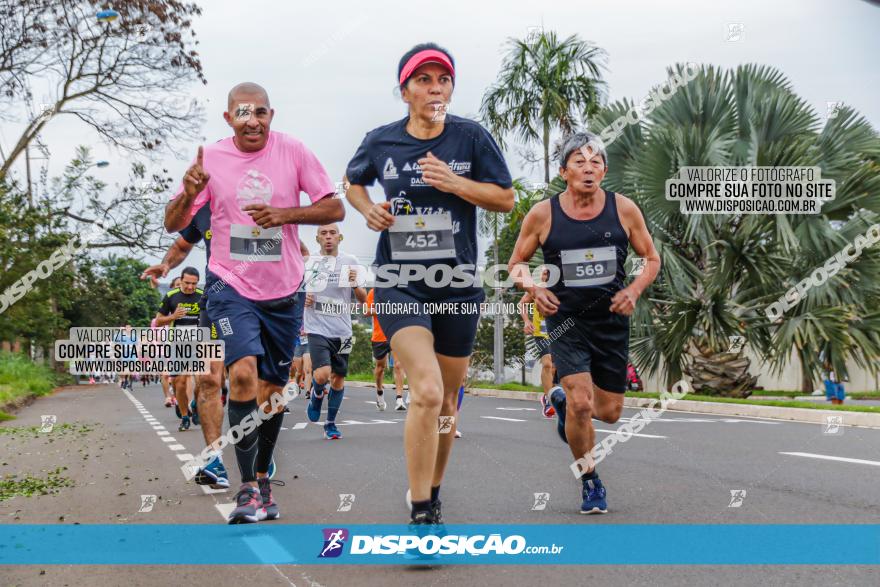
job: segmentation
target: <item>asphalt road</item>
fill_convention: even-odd
[[[544,524],[852,524],[880,522],[880,431],[845,427],[833,435],[822,425],[670,412],[621,445],[598,468],[608,491],[609,515],[579,516],[579,484],[568,469],[572,457],[554,433],[554,421],[542,419],[536,403],[466,396],[459,423],[465,437],[456,441],[442,494],[446,523]],[[146,524],[165,523],[223,524],[234,491],[214,492],[185,481],[179,466],[186,455],[196,455],[204,445],[200,429],[179,433],[173,411],[163,407],[159,387],[136,387],[132,396],[113,386],[79,386],[36,401],[3,427],[40,425],[42,415],[57,415],[56,430],[49,434],[3,434],[1,473],[43,473],[63,465],[75,486],[60,489],[57,494],[0,501],[0,523],[61,524]],[[257,579],[262,585],[582,585],[595,582],[605,585],[879,585],[880,568],[865,566],[476,566],[421,569],[387,566],[198,566],[188,566],[0,566],[1,585],[237,585]],[[376,410],[371,389],[350,385],[339,418],[342,441],[324,441],[319,425],[306,423],[304,398],[293,401],[275,456],[283,486],[272,489],[283,514],[279,523],[302,524],[406,523],[407,519],[402,434],[405,413]],[[339,494],[355,495],[351,511],[338,512]],[[144,493],[158,496],[151,512],[138,512]],[[535,493],[550,493],[545,509],[535,510]],[[225,459],[235,486],[238,478],[231,449]],[[600,440],[617,426],[598,423]],[[198,536],[181,537],[180,549]],[[845,549],[847,544],[832,544],[828,548]],[[636,412],[625,409],[624,419]]]

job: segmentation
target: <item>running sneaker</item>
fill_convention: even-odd
[[[267,475],[270,480],[274,478],[276,471],[276,464],[274,460],[274,455],[269,465]]]
[[[341,439],[342,435],[334,423],[325,423],[324,428],[324,434],[326,439],[330,440],[334,440]]]
[[[591,479],[583,479],[583,485],[582,492],[583,500],[580,511],[581,514],[607,514],[606,490],[598,477]]]
[[[321,410],[324,397],[323,395],[319,397],[315,394],[312,394],[312,396],[307,407],[307,413],[308,419],[312,422],[317,422],[320,418]]]
[[[263,510],[263,519],[268,520],[275,520],[281,517],[277,503],[272,499],[271,488],[272,481],[267,477],[258,479],[259,492],[261,497]]]
[[[540,398],[540,402],[542,407],[543,416],[548,419],[553,417],[556,413],[554,407],[550,403],[547,398],[546,394],[542,394]]]
[[[381,412],[385,410],[387,405],[383,395],[377,393],[377,397],[376,402],[377,410]]]
[[[164,404],[166,408],[168,408],[172,407],[172,403],[171,398],[166,398]]]
[[[185,431],[189,430],[191,425],[190,418],[189,416],[185,416],[181,418],[181,422],[178,429],[180,431]]]
[[[557,421],[557,431],[561,439],[567,444],[567,439],[565,431],[566,399],[565,393],[561,387],[557,386],[551,389],[550,398],[550,402],[555,409],[558,420]]]
[[[437,529],[433,517],[433,511],[426,512],[422,511],[411,513],[411,517],[409,525],[409,534],[423,537],[437,533]],[[423,554],[417,547],[413,547],[404,551],[404,558],[408,560],[417,561],[428,561],[440,558],[438,554]]]
[[[262,499],[260,491],[256,488],[244,482],[235,496],[236,508],[229,514],[228,523],[232,524],[255,523],[265,518],[266,513],[263,507]]]
[[[439,499],[432,502],[431,505],[431,512],[434,525],[441,525],[443,524],[441,508],[442,503]]]
[[[395,410],[398,411],[406,411],[407,407],[402,397],[398,396],[396,399],[396,403]]]
[[[454,435],[455,438],[462,438],[462,434],[460,430],[457,429]]]
[[[229,484],[228,473],[222,461],[221,457],[217,455],[204,467],[197,472],[194,478],[196,483],[200,485],[209,485],[214,489],[225,489],[229,488]]]
[[[200,425],[200,421],[198,413],[198,407],[196,399],[193,399],[190,403],[190,412],[193,425]]]

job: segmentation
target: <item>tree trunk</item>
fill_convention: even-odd
[[[550,139],[550,125],[548,120],[544,120],[543,137],[544,159],[544,168],[545,174],[544,178],[547,185],[550,181],[550,174],[549,170],[550,166],[549,143]]]
[[[699,394],[723,397],[746,398],[750,396],[757,381],[757,376],[751,376],[749,372],[750,360],[742,353],[716,352],[707,347],[701,347],[692,342],[688,351],[688,363],[685,369],[686,373],[691,377],[694,393]]]

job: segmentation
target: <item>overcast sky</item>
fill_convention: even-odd
[[[605,49],[608,55],[607,79],[611,100],[627,97],[639,100],[666,77],[666,66],[689,61],[732,67],[748,62],[777,66],[794,85],[794,90],[824,115],[827,102],[844,102],[862,113],[875,128],[880,128],[880,35],[880,7],[863,0],[744,0],[733,2],[631,0],[612,2],[508,0],[501,2],[446,0],[441,2],[407,3],[378,0],[322,2],[203,0],[203,16],[194,23],[208,86],[192,85],[193,95],[205,102],[208,114],[202,133],[208,143],[230,135],[222,116],[227,90],[240,81],[255,81],[267,88],[275,114],[273,129],[297,136],[316,153],[334,180],[340,179],[347,163],[367,131],[405,115],[404,105],[393,93],[399,56],[417,42],[434,41],[448,48],[456,59],[457,77],[451,112],[461,115],[476,113],[484,90],[496,79],[507,37],[525,37],[531,27],[543,27],[564,37],[575,33]],[[51,172],[57,173],[88,134],[73,120],[54,119],[43,134],[52,152]],[[343,227],[345,250],[370,260],[377,238],[354,209],[349,208]],[[127,177],[127,162],[93,139],[94,157],[111,160],[111,166],[94,172],[111,184]],[[512,150],[506,154],[513,174],[539,180],[542,171],[525,167]],[[189,161],[170,158],[164,163],[174,177],[181,177]],[[5,153],[16,133],[11,125],[0,137]],[[309,248],[316,249],[313,226],[300,231]],[[204,267],[202,250],[194,252],[186,264]],[[188,149],[194,157],[197,144]]]

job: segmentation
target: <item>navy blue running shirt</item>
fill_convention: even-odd
[[[599,215],[589,220],[579,220],[569,217],[562,208],[559,194],[550,198],[551,212],[551,227],[546,241],[541,245],[545,263],[556,266],[560,272],[560,280],[549,288],[560,301],[559,314],[566,315],[598,316],[610,313],[611,298],[624,287],[625,274],[624,265],[628,252],[629,238],[619,219],[616,194],[604,189],[605,203]]]
[[[443,192],[424,182],[418,160],[427,156],[428,152],[447,163],[454,173],[478,182],[496,184],[503,188],[512,187],[512,178],[499,148],[489,133],[475,121],[448,114],[445,120],[442,134],[432,139],[420,140],[405,131],[409,117],[375,129],[368,133],[347,167],[346,176],[352,185],[370,186],[377,180],[384,189],[386,200],[392,202],[391,213],[397,217],[394,228],[381,232],[375,262],[386,275],[397,275],[397,271],[386,269],[390,265],[422,264],[428,267],[438,265],[475,267],[477,263],[476,206],[453,194]],[[483,295],[480,286],[458,287],[431,287],[423,280],[409,282],[405,290],[422,299],[470,299]],[[382,273],[377,273],[377,280],[383,280]]]

